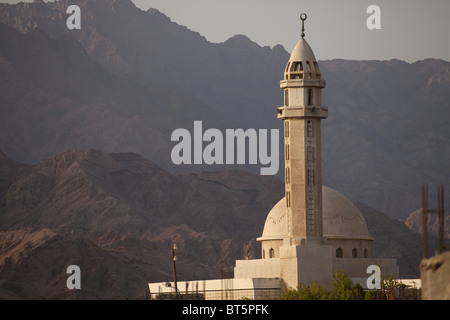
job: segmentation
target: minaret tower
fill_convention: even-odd
[[[285,159],[285,197],[274,206],[267,217],[262,237],[256,239],[262,243],[262,260],[247,260],[236,265],[234,277],[247,278],[280,278],[288,288],[297,288],[299,283],[308,284],[315,282],[330,287],[333,277],[333,263],[332,246],[324,236],[322,210],[321,120],[328,117],[328,109],[322,106],[321,91],[325,86],[325,81],[321,79],[321,72],[313,52],[304,38],[304,23],[307,14],[301,14],[302,26],[301,38],[294,48],[286,67],[280,86],[284,91],[284,106],[277,108],[277,117],[284,121]]]
[[[381,265],[385,274],[398,272],[395,259],[367,259],[369,241],[373,240],[369,234],[363,217],[357,208],[347,199],[336,191],[328,188],[322,189],[321,120],[328,117],[328,109],[322,105],[321,94],[326,82],[321,79],[321,72],[313,52],[304,38],[304,24],[307,14],[301,14],[302,26],[301,38],[294,48],[284,72],[284,79],[279,83],[284,92],[284,106],[277,108],[277,117],[284,121],[285,161],[285,196],[272,208],[267,217],[262,236],[256,239],[261,242],[262,259],[236,261],[235,279],[262,278],[281,279],[287,288],[296,289],[300,283],[306,284],[319,283],[329,288],[332,284],[334,271],[345,270],[347,274],[358,281],[363,280],[365,285],[367,267],[373,264]],[[324,207],[322,201],[322,190],[325,190]]]
[[[325,81],[321,79],[321,72],[319,66],[312,50],[304,38],[304,22],[307,17],[304,13],[300,17],[302,21],[302,29],[301,38],[293,50],[285,70],[284,79],[280,82],[280,86],[284,91],[284,106],[277,108],[277,117],[284,121],[285,157],[285,193],[288,224],[287,237],[284,241],[285,245],[299,245],[303,243],[323,243],[322,210],[321,120],[328,117],[328,109],[322,105],[321,96],[321,91],[325,86]]]

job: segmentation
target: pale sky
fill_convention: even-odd
[[[281,0],[132,0],[136,5],[144,10],[155,8],[167,15],[172,21],[198,32],[211,42],[223,42],[237,34],[245,35],[262,46],[273,46],[280,44],[290,53],[300,37],[301,24],[299,14],[306,11],[308,17],[305,23],[306,38],[320,61],[337,58],[357,60],[373,59],[377,60],[396,59],[413,62],[427,58],[438,58],[450,61],[450,0]],[[370,5],[378,5],[381,10],[381,30],[369,30],[365,24],[370,15],[366,11]],[[0,0],[0,2],[17,3],[17,0]]]

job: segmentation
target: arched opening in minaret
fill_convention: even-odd
[[[357,258],[357,249],[355,248],[353,248],[352,252],[352,256],[353,258]]]
[[[337,248],[336,251],[336,258],[343,258],[343,249],[339,248]]]
[[[313,92],[312,88],[308,88],[307,93],[307,104],[308,106],[312,105],[313,101],[312,98],[313,100]]]
[[[317,79],[321,79],[321,74],[320,69],[317,62],[313,62],[313,64],[315,71],[315,78]]]
[[[285,79],[288,80],[298,79],[302,79],[304,78],[303,75],[304,73],[303,64],[300,60],[299,62],[289,62],[286,68],[285,75]]]
[[[310,79],[311,79],[312,69],[311,71],[311,66],[309,61],[306,61],[306,66],[307,66],[306,70],[307,68],[306,73],[307,77],[305,78]]]
[[[274,258],[274,249],[272,248],[270,248],[269,253],[269,258]]]

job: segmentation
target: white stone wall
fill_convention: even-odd
[[[333,272],[344,270],[350,278],[366,278],[370,276],[367,272],[367,268],[371,265],[376,265],[380,267],[382,277],[389,275],[393,277],[394,275],[399,273],[399,269],[397,265],[396,259],[370,258],[367,259],[363,258],[333,258]]]
[[[254,278],[238,279],[233,279],[196,280],[192,281],[181,281],[177,282],[178,291],[179,295],[179,299],[183,299],[183,295],[189,295],[190,300],[195,295],[206,300],[238,300],[247,298],[250,299],[263,299],[276,298],[280,294],[283,284],[281,279],[268,278],[262,279]],[[166,298],[170,296],[174,297],[174,282],[161,282],[159,283],[149,283],[149,288],[152,299],[158,299],[165,296]]]
[[[243,260],[236,260],[236,266],[234,270],[234,278],[281,278],[280,267],[280,258],[272,258],[270,259],[265,259]]]

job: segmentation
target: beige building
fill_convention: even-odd
[[[420,265],[421,277],[422,291],[421,298],[424,300],[450,300],[450,251],[442,252],[432,257],[422,260]]]
[[[197,287],[206,299],[208,293],[233,288],[233,292],[246,292],[245,296],[249,298],[274,295],[283,287],[296,288],[300,282],[306,284],[317,282],[330,287],[335,271],[344,270],[354,282],[360,283],[365,287],[368,276],[367,268],[372,265],[380,266],[382,276],[398,274],[398,267],[395,259],[380,259],[371,257],[370,244],[374,240],[369,234],[364,218],[358,209],[348,199],[338,192],[322,185],[321,128],[321,121],[328,117],[328,108],[322,105],[322,89],[326,87],[318,63],[312,50],[303,36],[293,50],[284,72],[284,76],[279,85],[284,91],[284,106],[277,108],[277,117],[284,122],[285,197],[278,202],[268,214],[262,234],[257,240],[261,243],[261,259],[245,260],[236,260],[234,279],[227,279],[226,283],[216,280],[183,282],[179,287],[186,287],[186,293],[194,293]],[[148,284],[153,296],[172,290],[166,283]]]

